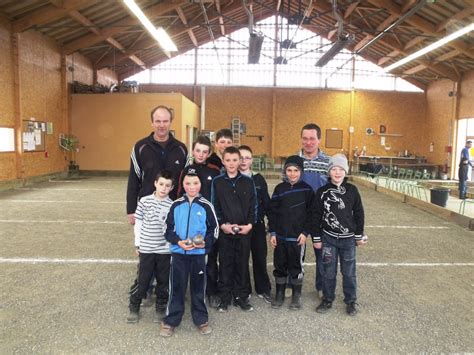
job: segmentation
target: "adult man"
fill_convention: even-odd
[[[301,131],[301,142],[302,148],[298,155],[304,159],[304,170],[302,180],[311,186],[314,192],[327,183],[327,173],[329,158],[326,154],[319,149],[319,147],[321,136],[321,130],[319,126],[313,123],[304,125]],[[315,287],[319,297],[322,298],[322,258],[321,249],[316,249],[314,245],[313,245],[316,261],[316,266]]]
[[[459,176],[459,199],[466,199],[467,187],[467,183],[469,167],[470,165],[472,168],[472,163],[470,159],[470,153],[469,151],[472,146],[472,140],[467,140],[465,147],[461,150],[461,155],[458,174]]]
[[[179,176],[186,163],[187,155],[187,150],[185,145],[173,137],[170,132],[170,128],[173,117],[172,111],[165,106],[160,105],[154,108],[151,112],[151,124],[153,131],[149,136],[142,139],[136,143],[131,152],[131,160],[129,177],[127,189],[127,211],[128,219],[131,224],[135,223],[134,213],[137,206],[137,201],[142,197],[153,193],[154,187],[154,181],[158,173],[163,170],[168,170],[172,172],[174,180],[179,181]],[[176,188],[170,192],[170,199],[176,199]]]

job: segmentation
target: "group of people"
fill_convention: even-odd
[[[128,323],[138,323],[141,303],[147,296],[152,280],[156,279],[156,311],[152,320],[160,324],[160,336],[172,336],[183,318],[188,281],[190,286],[192,319],[200,334],[206,335],[212,331],[208,321],[208,306],[225,313],[232,304],[244,311],[254,310],[250,302],[251,288],[249,262],[251,254],[254,285],[257,296],[275,308],[281,308],[285,299],[285,289],[290,286],[292,293],[289,309],[301,309],[301,293],[304,273],[303,266],[307,238],[311,238],[316,258],[315,288],[322,301],[316,309],[320,314],[329,311],[335,298],[337,264],[340,259],[343,281],[344,301],[348,315],[356,315],[356,246],[364,244],[364,212],[359,192],[355,186],[347,182],[348,162],[343,153],[328,157],[319,148],[321,129],[315,124],[306,124],[301,131],[302,148],[299,154],[286,158],[283,169],[283,181],[275,187],[271,199],[264,176],[252,171],[253,152],[250,146],[234,147],[230,129],[221,129],[216,133],[213,154],[211,142],[206,136],[199,136],[193,144],[191,157],[188,157],[186,146],[169,134],[174,112],[164,106],[158,106],[151,113],[152,134],[135,144],[131,154],[131,164],[127,192],[127,211],[129,222],[134,225],[135,245],[139,261],[136,279],[131,288],[130,295]],[[275,296],[271,296],[271,284],[267,269],[267,234],[273,249]],[[268,218],[268,234],[264,218]]]

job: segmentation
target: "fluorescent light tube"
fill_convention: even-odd
[[[399,61],[384,68],[384,72],[388,72],[413,60],[421,56],[442,46],[453,40],[470,32],[474,30],[474,23],[471,24],[439,40],[416,52],[411,54]]]
[[[122,0],[125,4],[140,21],[145,28],[157,41],[162,49],[166,52],[179,51],[175,45],[172,40],[163,28],[161,27],[156,28],[137,5],[134,0]]]

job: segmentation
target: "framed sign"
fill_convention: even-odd
[[[337,129],[327,129],[326,132],[325,143],[325,147],[328,148],[342,149],[343,147],[343,130]]]

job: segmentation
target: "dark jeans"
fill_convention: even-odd
[[[316,264],[315,281],[315,287],[316,291],[321,291],[323,288],[323,276],[322,274],[323,270],[323,266],[321,261],[322,259],[322,249],[317,249],[313,248],[314,250]]]
[[[170,281],[170,297],[167,309],[166,316],[163,321],[167,324],[176,327],[180,324],[185,310],[185,297],[189,278],[191,296],[191,313],[194,324],[198,326],[208,321],[208,314],[205,302],[206,268],[205,255],[192,255],[172,254],[171,262]]]
[[[324,234],[322,240],[322,260],[323,290],[324,298],[332,302],[335,298],[336,281],[338,258],[340,261],[340,266],[343,279],[343,283],[344,303],[348,304],[356,301],[357,297],[356,292],[357,288],[356,275],[356,246],[354,238],[347,238],[337,239]]]
[[[461,199],[466,199],[467,189],[468,169],[467,164],[466,166],[460,167],[459,170],[459,198]]]

